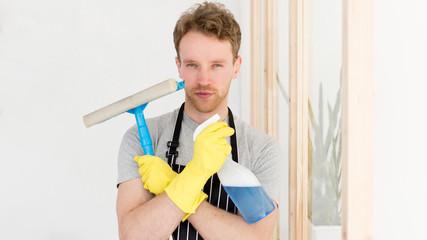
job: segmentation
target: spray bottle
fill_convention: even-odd
[[[229,155],[221,168],[217,173],[222,185],[247,222],[250,223],[254,223],[262,219],[272,212],[275,208],[275,205],[264,190],[256,177],[250,170],[239,164],[233,161]],[[216,114],[196,128],[193,137],[193,142],[199,134],[204,128],[220,119],[219,115]]]

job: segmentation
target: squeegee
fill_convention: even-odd
[[[143,112],[149,102],[182,89],[185,87],[184,81],[178,82],[173,79],[169,79],[164,81],[146,89],[97,110],[82,117],[86,127],[90,127],[96,124],[101,123],[125,112],[127,112],[135,115],[139,133],[141,145],[145,154],[154,155],[151,138],[146,124]]]

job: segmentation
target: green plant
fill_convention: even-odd
[[[309,217],[314,225],[341,225],[341,110],[341,84],[337,94],[333,109],[328,100],[328,125],[326,129],[324,117],[323,87],[320,83],[319,90],[319,114],[315,119],[309,100],[309,112],[310,116],[309,137],[309,192],[311,195],[309,198]]]

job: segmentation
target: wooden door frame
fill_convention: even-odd
[[[307,0],[290,0],[290,24],[289,55],[290,59],[289,64],[289,105],[290,109],[289,118],[289,199],[289,240],[304,240],[308,239],[308,74],[308,43],[307,4]]]
[[[373,104],[374,97],[373,56],[373,0],[343,0],[343,74],[342,145],[342,217],[342,239],[359,239],[372,240],[373,208]]]
[[[277,4],[277,0],[251,0],[251,45],[250,49],[251,55],[251,60],[250,64],[251,74],[251,125],[277,139],[278,135],[278,123],[277,84]],[[264,14],[262,11],[264,8]]]

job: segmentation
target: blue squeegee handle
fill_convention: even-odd
[[[142,148],[144,152],[144,154],[154,156],[153,148],[152,143],[151,137],[148,130],[145,119],[143,111],[147,105],[149,103],[146,103],[133,109],[137,124],[140,138],[140,143]]]

